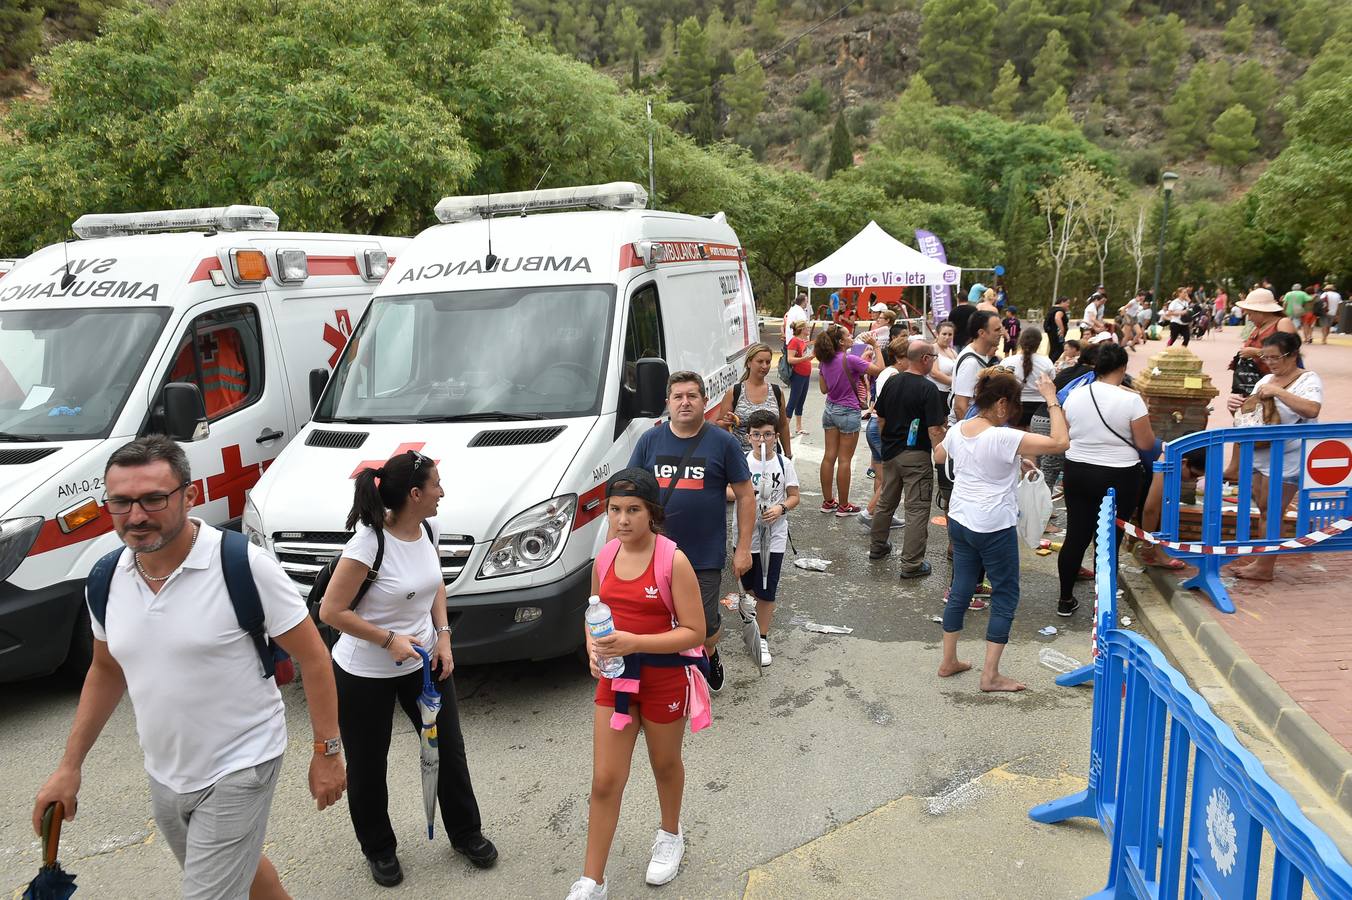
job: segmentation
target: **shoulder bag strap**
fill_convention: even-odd
[[[1093,384],[1084,386],[1091,398],[1097,414],[1107,430],[1120,440],[1127,444],[1131,449],[1139,454],[1141,452],[1133,442],[1124,437],[1113,429],[1106,421],[1097,402],[1093,389]]]
[[[708,427],[706,423],[702,423],[696,436],[688,442],[687,448],[682,456],[674,473],[661,497],[661,504],[664,508],[669,502],[674,492],[676,484],[685,470],[694,453],[702,442]]]

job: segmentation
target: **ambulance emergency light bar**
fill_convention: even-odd
[[[607,184],[483,195],[444,198],[435,206],[435,214],[441,223],[448,224],[503,214],[523,214],[528,212],[586,208],[617,210],[646,208],[648,200],[647,192],[639,185],[631,182],[613,182]]]
[[[71,227],[78,238],[85,239],[176,231],[277,231],[279,223],[278,215],[267,207],[242,205],[222,207],[107,214],[86,214],[77,219]]]

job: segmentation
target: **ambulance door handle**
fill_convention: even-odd
[[[269,430],[265,429],[256,440],[256,443],[263,444],[277,440],[283,437],[284,433],[281,431]]]

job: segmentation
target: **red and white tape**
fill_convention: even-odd
[[[1234,556],[1260,554],[1289,549],[1302,549],[1316,545],[1352,529],[1352,520],[1344,518],[1336,521],[1324,528],[1300,537],[1284,541],[1278,544],[1247,546],[1211,546],[1198,543],[1182,543],[1163,540],[1121,519],[1117,519],[1117,525],[1130,535],[1151,544],[1182,552],[1197,554]]]

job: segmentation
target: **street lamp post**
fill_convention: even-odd
[[[1156,319],[1158,310],[1167,223],[1171,196],[1175,185],[1179,179],[1179,175],[1169,170],[1161,174],[1161,183],[1164,197],[1151,302],[1151,323],[1152,339],[1157,325]]]

